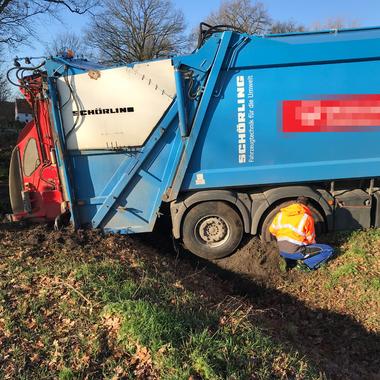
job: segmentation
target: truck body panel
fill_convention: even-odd
[[[262,184],[289,183],[293,182],[377,176],[380,158],[378,143],[380,136],[379,120],[375,121],[377,125],[371,126],[364,125],[353,128],[348,125],[341,127],[339,131],[311,131],[305,126],[304,131],[285,132],[283,122],[283,109],[285,101],[320,101],[326,99],[336,99],[344,107],[346,97],[353,97],[357,94],[367,96],[368,107],[378,108],[378,100],[370,97],[379,93],[380,78],[373,78],[373,73],[380,69],[380,61],[332,65],[292,67],[269,69],[245,70],[227,74],[226,85],[221,98],[215,99],[206,122],[207,126],[199,137],[202,141],[197,146],[184,182],[183,188],[191,190],[201,187],[242,186]],[[245,125],[240,129],[244,131],[244,158],[247,162],[239,164],[238,148],[239,144],[237,90],[236,79],[243,76],[245,85]],[[200,172],[204,178],[204,184],[195,183]],[[222,155],[214,156],[217,150],[223,151]]]

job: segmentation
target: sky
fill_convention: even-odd
[[[316,1],[304,0],[262,0],[261,2],[265,5],[272,19],[283,21],[291,20],[304,25],[309,26],[319,22],[322,23],[332,19],[343,19],[349,22],[353,21],[362,26],[371,26],[380,25],[380,0],[320,0]],[[44,54],[45,46],[55,35],[69,31],[81,35],[89,20],[88,16],[80,16],[72,14],[67,11],[62,11],[61,17],[63,22],[58,21],[47,17],[37,22],[36,27],[39,40],[23,45],[7,54],[7,59],[9,63],[16,55],[20,57],[27,56],[38,56]],[[183,11],[186,19],[188,29],[191,30],[207,17],[210,12],[217,9],[221,5],[221,0],[172,0],[175,6]]]

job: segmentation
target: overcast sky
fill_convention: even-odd
[[[353,21],[357,22],[360,26],[369,26],[380,25],[380,0],[320,0],[316,1],[304,0],[263,0],[262,3],[264,3],[273,19],[283,21],[292,20],[307,26],[319,22],[323,23],[328,20],[340,18],[349,22]],[[64,22],[61,23],[55,19],[44,18],[37,23],[37,30],[40,41],[31,41],[30,45],[20,46],[17,50],[11,51],[8,55],[8,60],[15,56],[34,56],[43,54],[46,45],[55,35],[67,31],[74,32],[80,35],[88,22],[88,17],[75,15],[63,10],[61,17]],[[222,1],[219,0],[176,0],[172,2],[184,12],[189,30],[204,20],[211,11],[217,9]]]

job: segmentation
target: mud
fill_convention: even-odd
[[[275,282],[278,279],[284,278],[284,273],[281,269],[281,260],[278,253],[278,249],[275,243],[263,243],[257,238],[251,238],[246,241],[235,254],[223,259],[213,262],[220,268],[248,277],[252,278],[261,283]]]

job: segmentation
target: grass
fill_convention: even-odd
[[[325,289],[331,292],[331,297],[338,297],[340,300],[341,308],[347,313],[354,313],[365,325],[378,331],[380,322],[380,318],[376,310],[379,308],[380,292],[380,229],[371,229],[366,231],[356,231],[346,235],[346,239],[340,248],[338,257],[325,268],[322,271],[324,278],[323,280]],[[345,293],[350,294],[344,296]]]
[[[74,379],[74,375],[71,369],[64,367],[59,371],[58,378],[60,380],[70,380]]]
[[[354,262],[348,262],[339,267],[330,273],[330,279],[328,283],[327,281],[326,287],[329,288],[334,288],[340,281],[342,277],[351,276],[349,275],[354,276],[358,274],[358,264]]]
[[[178,379],[316,379],[324,378],[323,370],[305,354],[307,348],[291,344],[286,340],[278,340],[279,335],[273,333],[271,325],[263,323],[257,316],[263,312],[259,307],[243,298],[231,295],[222,282],[203,271],[198,272],[185,262],[172,260],[130,238],[114,236],[100,237],[97,231],[79,234],[49,232],[40,227],[11,232],[0,230],[0,368],[0,378],[31,379]],[[376,230],[348,234],[341,243],[339,256],[318,271],[305,273],[296,271],[285,275],[285,281],[281,283],[282,291],[301,301],[312,302],[322,311],[324,303],[333,305],[334,311],[350,315],[369,329],[378,329],[380,325],[378,314],[380,285],[379,270],[379,252],[380,232]],[[320,312],[297,315],[297,304],[288,306],[287,317],[274,327],[283,331],[292,341],[303,340],[304,316],[315,319]],[[270,311],[264,317],[282,311],[280,293],[277,298],[269,302]],[[315,331],[316,339],[324,340],[323,331]]]
[[[49,242],[36,247],[23,243],[21,235],[11,242],[4,236],[0,239],[0,254],[12,252],[1,263],[0,292],[0,339],[3,345],[0,360],[0,379],[5,373],[9,378],[68,379],[95,378],[122,379],[187,379],[191,378],[212,379],[286,379],[320,379],[319,372],[298,352],[275,341],[269,333],[256,325],[250,308],[243,299],[236,298],[212,300],[202,286],[186,287],[170,265],[158,267],[145,256],[141,256],[112,237],[97,240],[92,245],[80,244],[71,249],[67,241],[61,244],[54,234]],[[189,276],[198,282],[196,273],[190,272]],[[115,242],[116,246],[109,248]]]
[[[221,323],[224,314],[217,308],[206,307],[193,293],[181,288],[168,273],[151,273],[149,269],[143,270],[137,276],[127,272],[119,266],[101,263],[83,266],[76,271],[76,278],[85,279],[85,283],[82,289],[91,292],[101,302],[105,303],[101,314],[107,325],[115,327],[117,344],[132,357],[141,357],[147,360],[159,377],[166,379],[188,379],[191,375],[198,374],[204,379],[218,379],[231,378],[244,379],[255,373],[258,379],[266,379],[273,375],[273,360],[284,352],[262,332],[250,322],[247,314],[243,312],[231,313],[226,323]],[[296,352],[286,356],[287,360],[285,371],[299,371],[299,363],[303,361]],[[299,376],[307,375],[306,371]]]
[[[374,289],[379,280],[380,270],[379,264],[380,242],[380,229],[371,229],[367,231],[356,231],[351,234],[344,247],[344,255],[341,255],[345,262],[331,273],[331,280],[334,285],[339,282],[339,279],[343,277],[348,277],[353,278],[360,283],[363,288],[367,283],[375,284]]]
[[[378,277],[370,279],[368,283],[368,287],[374,290],[375,291],[380,292],[380,278]]]

